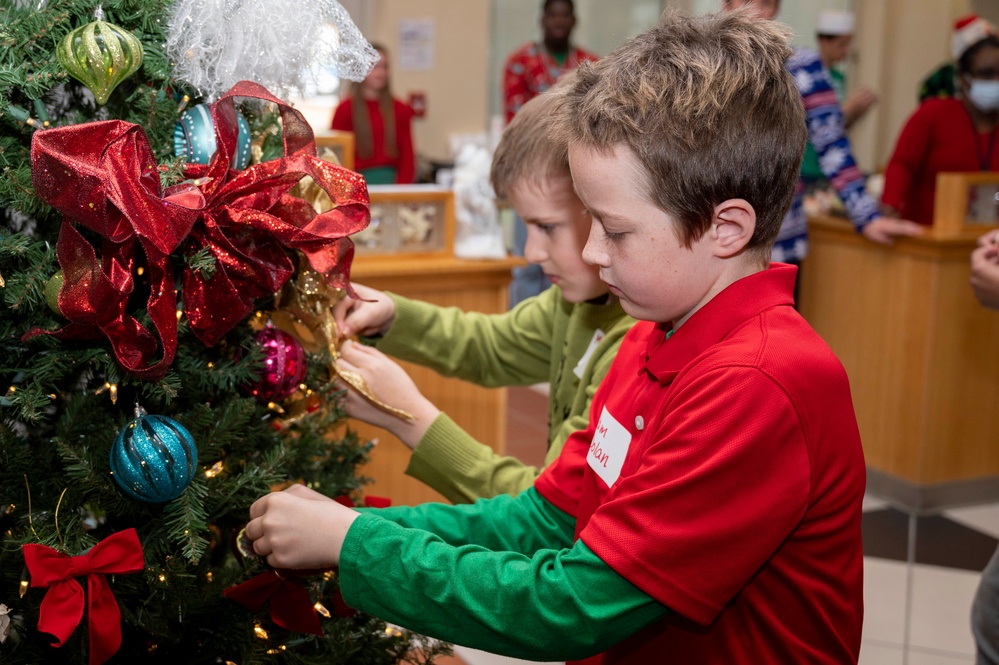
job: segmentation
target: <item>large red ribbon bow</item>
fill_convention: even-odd
[[[188,183],[162,190],[156,161],[142,127],[117,120],[79,124],[35,132],[32,144],[32,179],[37,195],[65,215],[56,251],[65,279],[59,295],[59,310],[71,323],[52,334],[69,339],[108,337],[120,366],[134,375],[153,380],[163,377],[172,362],[177,344],[176,292],[170,255],[178,250],[186,257],[206,248],[215,258],[217,268],[210,280],[186,266],[182,281],[182,302],[191,329],[205,345],[213,345],[252,311],[254,299],[275,293],[289,279],[295,267],[287,250],[300,249],[311,265],[333,287],[348,288],[353,246],[347,236],[363,229],[369,221],[367,189],[361,176],[317,157],[313,132],[300,112],[273,96],[259,84],[244,81],[237,84],[211,107],[217,149],[208,165],[189,164],[185,172],[198,186]],[[235,97],[257,98],[277,105],[282,117],[283,155],[238,172],[230,169],[238,138]],[[155,361],[159,345],[153,335],[126,309],[142,265],[148,267],[149,291],[146,308],[162,343],[162,359]],[[334,202],[333,209],[318,215],[310,204],[287,193],[304,177],[309,176]],[[87,228],[101,239],[100,261],[94,246],[76,227]],[[26,337],[44,332],[34,329]]]
[[[74,578],[86,576],[88,586],[86,596],[90,653],[89,661],[91,665],[101,665],[116,653],[122,642],[120,611],[105,574],[123,574],[139,572],[144,569],[143,551],[135,530],[127,529],[113,534],[97,544],[87,554],[71,557],[41,544],[25,544],[22,548],[33,587],[50,587],[40,605],[38,629],[55,637],[54,647],[62,646],[81,622],[85,604],[84,587]]]
[[[225,596],[253,611],[258,611],[269,603],[269,614],[274,623],[289,630],[322,636],[323,632],[313,602],[301,581],[284,576],[294,574],[301,575],[307,573],[313,574],[321,571],[284,571],[280,574],[274,570],[268,570],[238,585],[228,588],[222,592]]]

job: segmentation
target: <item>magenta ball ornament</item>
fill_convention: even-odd
[[[294,336],[273,326],[268,326],[255,335],[255,342],[263,351],[264,362],[260,380],[250,388],[250,394],[262,403],[274,402],[284,400],[295,392],[306,376],[306,355],[302,346]]]

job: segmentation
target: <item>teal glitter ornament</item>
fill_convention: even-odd
[[[129,496],[135,499],[155,503],[168,501],[182,494],[190,483],[197,467],[197,447],[191,434],[178,422],[168,417],[159,415],[149,415],[138,405],[135,410],[136,418],[120,431],[112,447],[110,455],[110,468],[116,484]]]
[[[216,149],[216,140],[210,106],[202,103],[184,111],[175,125],[174,134],[174,147],[175,155],[184,159],[189,163],[208,164]],[[231,167],[236,170],[243,170],[249,165],[251,156],[251,136],[249,124],[243,114],[237,111],[238,134],[237,139],[237,149],[232,161]]]

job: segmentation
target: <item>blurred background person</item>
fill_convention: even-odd
[[[364,176],[369,185],[386,184],[406,184],[414,182],[416,169],[412,135],[412,111],[408,105],[394,98],[391,91],[388,53],[384,45],[372,44],[382,56],[362,82],[351,84],[348,97],[335,108],[331,126],[334,130],[353,132],[355,136],[354,157],[354,169]]]
[[[970,14],[955,20],[951,42],[952,60],[946,62],[931,73],[921,84],[918,97],[919,103],[930,97],[953,97],[956,93],[955,83],[956,73],[955,62],[966,48],[994,31],[992,24],[974,14]]]
[[[576,25],[573,0],[544,0],[541,6],[542,13],[540,23],[542,30],[542,41],[526,43],[509,55],[505,63],[503,77],[503,97],[506,123],[510,121],[518,109],[529,100],[553,86],[561,75],[576,68],[581,62],[596,60],[597,56],[571,43],[571,34]],[[531,264],[511,271],[513,275],[509,290],[509,304],[511,308],[525,299],[540,294],[552,285],[538,265]],[[513,215],[513,253],[523,257],[527,234],[526,225],[519,216]]]
[[[963,41],[956,45],[956,97],[928,97],[910,117],[902,129],[886,170],[882,205],[886,214],[903,217],[929,226],[933,222],[937,174],[944,172],[999,171],[999,153],[996,149],[997,122],[999,107],[999,41],[992,26],[987,24],[974,42]]]
[[[573,0],[545,0],[542,5],[542,14],[541,18],[542,38],[540,42],[532,42],[525,44],[509,55],[504,66],[503,83],[503,96],[506,122],[510,121],[517,110],[530,99],[551,87],[563,73],[576,68],[582,61],[597,60],[597,56],[571,43],[571,35],[576,23]]]
[[[878,95],[867,86],[860,86],[847,96],[846,91],[846,78],[841,66],[850,55],[855,31],[855,16],[852,12],[828,10],[820,13],[816,25],[816,31],[819,57],[828,73],[830,82],[840,104],[844,125],[848,129],[858,120],[866,114],[877,101]],[[802,177],[809,183],[825,179],[819,164],[814,147],[810,140],[807,145],[802,167]]]

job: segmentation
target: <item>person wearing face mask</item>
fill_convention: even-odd
[[[944,172],[999,171],[999,150],[997,146],[997,121],[999,117],[999,39],[993,26],[976,17],[965,17],[957,22],[953,43],[953,51],[956,63],[955,98],[927,98],[907,121],[900,134],[886,170],[882,204],[886,214],[897,215],[928,226],[933,222],[937,174]],[[974,30],[967,30],[967,26],[976,26]]]

